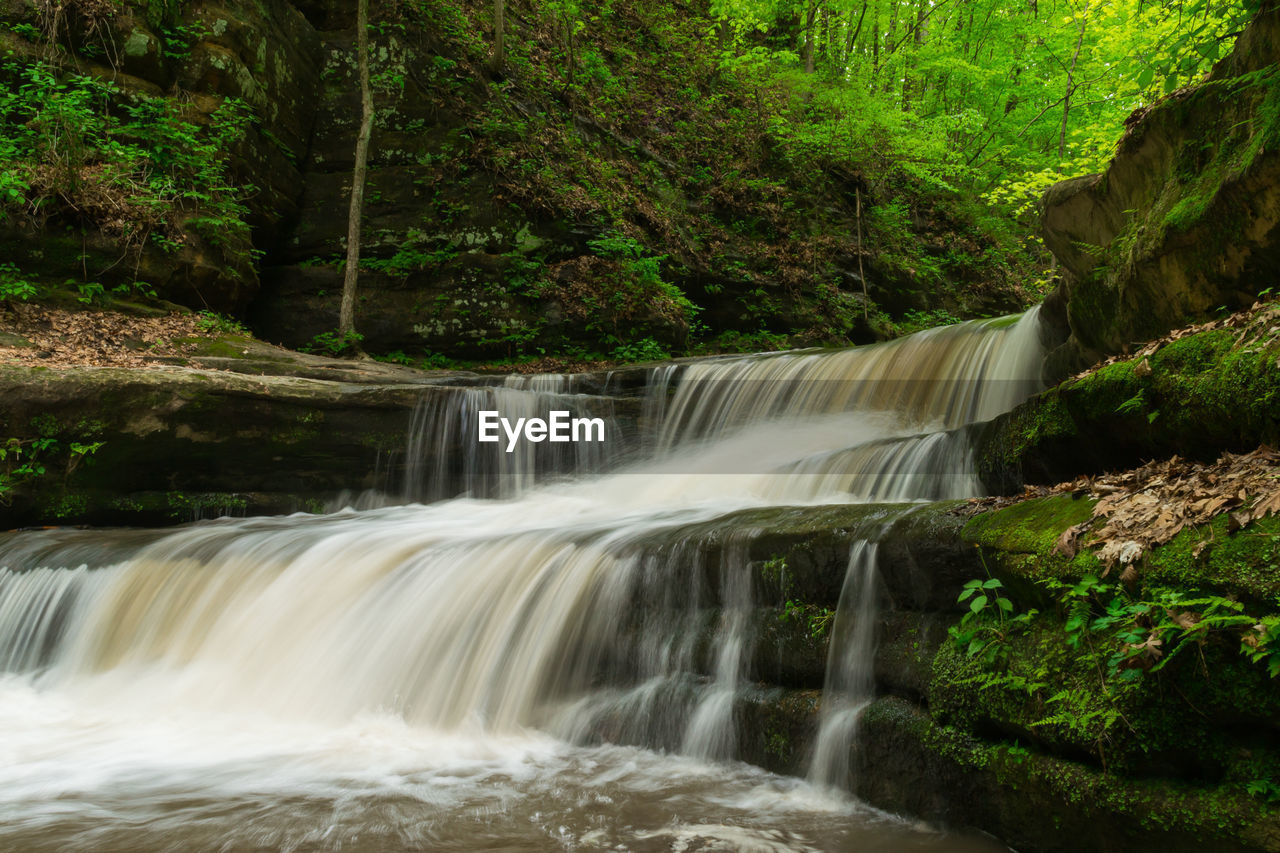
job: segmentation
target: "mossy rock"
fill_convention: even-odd
[[[1114,363],[1079,379],[1069,380],[1016,407],[977,431],[975,455],[981,477],[992,491],[1009,493],[1025,483],[1050,483],[1071,479],[1082,474],[1133,467],[1149,459],[1175,455],[1208,461],[1225,451],[1244,451],[1280,441],[1280,346],[1276,341],[1237,346],[1242,330],[1222,329],[1195,333],[1169,343],[1147,357]]]
[[[1054,360],[1078,371],[1100,356],[1125,352],[1137,343],[1207,317],[1221,306],[1243,309],[1272,282],[1277,271],[1275,242],[1280,229],[1280,72],[1280,10],[1270,6],[1256,15],[1228,58],[1216,64],[1207,80],[1172,93],[1134,117],[1105,173],[1062,183],[1044,195],[1042,231],[1047,246],[1065,267],[1064,286],[1071,337]]]
[[[1185,528],[1167,543],[1147,550],[1137,568],[1142,584],[1229,596],[1256,606],[1275,608],[1280,600],[1280,517],[1260,518],[1244,529],[1235,529],[1225,513],[1202,526]],[[1045,603],[1045,592],[1035,592],[1031,582],[1050,579],[1075,582],[1088,575],[1102,576],[1105,567],[1092,555],[1087,532],[1076,554],[1069,556],[1055,551],[1056,542],[1065,530],[1091,518],[1096,501],[1063,494],[1021,501],[1009,507],[977,515],[966,524],[961,535],[968,542],[980,547],[989,566],[1016,589],[1032,593],[1034,601]],[[1208,544],[1197,557],[1193,552],[1207,540]]]
[[[931,821],[981,827],[1017,849],[1047,853],[1086,853],[1121,850],[1137,853],[1220,853],[1260,853],[1280,848],[1280,814],[1246,793],[1242,784],[1195,784],[1154,779],[1129,779],[1091,766],[1040,753],[1012,740],[1001,742],[981,739],[962,729],[937,723],[928,713],[903,700],[889,697],[874,701],[862,715],[854,754],[858,795],[880,808],[914,814]]]

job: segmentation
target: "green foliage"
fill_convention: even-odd
[[[25,277],[16,265],[6,262],[0,262],[0,300],[27,301],[39,295],[40,289],[36,284]]]
[[[219,334],[250,335],[249,330],[238,320],[220,313],[206,310],[198,313],[196,317],[196,328],[201,332],[207,334]]]
[[[699,345],[693,349],[693,354],[712,354],[726,352],[756,352],[775,351],[785,349],[791,344],[788,335],[763,330],[747,333],[731,330],[727,330],[720,333],[710,340]]]
[[[775,556],[761,564],[760,571],[761,578],[766,584],[775,587],[780,597],[785,599],[777,618],[783,623],[793,623],[802,626],[807,636],[814,640],[822,640],[828,635],[835,618],[835,611],[829,608],[794,600],[789,597],[792,590],[789,568],[785,557]]]
[[[690,323],[700,308],[690,301],[679,287],[663,279],[661,266],[666,257],[649,255],[642,244],[633,238],[616,232],[610,232],[587,243],[588,247],[599,257],[615,261],[620,265],[622,273],[618,288],[604,300],[615,309],[631,311],[639,304],[654,304],[659,310],[672,313]]]
[[[308,344],[299,348],[301,352],[319,354],[324,354],[336,357],[351,355],[359,352],[360,348],[359,344],[364,338],[363,334],[353,331],[343,334],[335,330],[321,333],[314,336]]]
[[[87,459],[93,456],[105,443],[99,441],[69,440],[64,444],[57,437],[61,431],[59,424],[51,416],[41,416],[31,421],[37,436],[23,439],[12,437],[0,441],[0,505],[9,505],[18,489],[49,474],[48,466],[59,460],[64,465],[63,480],[67,478]]]
[[[908,310],[894,326],[898,334],[905,335],[931,328],[958,323],[962,320],[946,309],[939,309],[927,310]]]
[[[826,637],[834,620],[835,613],[832,609],[798,602],[788,599],[785,603],[779,618],[785,622],[793,622],[803,625],[807,634],[811,639],[818,640]]]
[[[46,469],[41,457],[58,444],[53,438],[41,438],[22,440],[10,437],[0,447],[0,462],[5,466],[0,472],[0,503],[8,505],[12,498],[12,493],[19,485],[45,474]]]
[[[633,343],[622,344],[615,348],[610,357],[616,361],[633,363],[665,360],[670,358],[670,353],[659,343],[650,337]]]
[[[1219,638],[1231,638],[1247,659],[1265,668],[1270,677],[1280,676],[1280,615],[1257,616],[1246,613],[1244,603],[1221,595],[1205,595],[1156,586],[1137,597],[1120,584],[1105,583],[1091,574],[1072,585],[1048,578],[1041,583],[1056,596],[1056,604],[1065,615],[1064,630],[1066,643],[1074,649],[1097,639],[1110,650],[1105,662],[1109,677],[1133,681],[1147,672],[1158,672],[1187,650]]]
[[[1267,778],[1258,778],[1247,783],[1246,792],[1252,796],[1258,798],[1271,805],[1280,804],[1280,783]]]
[[[993,662],[1003,651],[1011,630],[1025,625],[1038,613],[1034,609],[1015,616],[1013,603],[1003,592],[1003,584],[999,579],[990,578],[985,580],[975,579],[967,582],[958,597],[957,603],[968,603],[968,607],[959,624],[949,628],[949,638],[967,657]]]
[[[423,248],[410,241],[400,245],[390,258],[361,257],[360,268],[397,276],[401,276],[411,272],[435,268],[457,257],[459,252],[456,246],[450,245],[435,249]]]
[[[228,158],[251,119],[243,103],[227,98],[204,124],[192,118],[176,100],[127,93],[110,81],[60,71],[51,65],[10,60],[0,62],[0,120],[0,216],[60,216],[75,225],[96,227],[132,247],[148,241],[165,248],[177,248],[183,242],[183,227],[190,228],[210,242],[233,250],[232,254],[249,260],[244,200],[255,188],[230,182]]]
[[[1195,79],[1219,57],[1223,45],[1259,7],[1259,0],[1185,0],[1164,4],[1078,0],[1063,4],[1022,4],[1017,8],[991,0],[913,8],[894,3],[819,2],[809,8],[815,28],[795,27],[795,7],[742,0],[717,0],[712,9],[721,22],[722,70],[760,88],[783,83],[798,95],[791,107],[767,116],[770,135],[788,142],[783,156],[802,157],[827,152],[856,163],[876,164],[888,180],[902,175],[940,192],[975,185],[988,201],[1028,221],[1032,203],[1047,186],[1065,177],[1097,171],[1108,158],[1129,112]],[[761,46],[761,33],[772,40],[773,48]],[[805,74],[808,53],[814,72]]]

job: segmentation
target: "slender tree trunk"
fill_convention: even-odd
[[[924,43],[928,13],[928,5],[927,0],[920,0],[917,9],[916,22],[912,35],[913,47],[907,61],[904,62],[902,108],[904,112],[909,111],[911,103],[922,96],[927,87],[927,82],[923,79],[913,83],[911,77],[911,73],[918,61],[919,53]]]
[[[1058,154],[1060,160],[1065,157],[1065,143],[1071,100],[1074,90],[1074,73],[1081,50],[1087,24],[1088,12],[1088,6],[1081,21],[1079,35],[1067,77],[1065,95],[1063,101],[1063,111],[1059,137]]]
[[[864,297],[864,320],[869,319],[869,300],[868,289],[863,266],[862,247],[862,220],[860,187],[855,187],[856,201],[857,241],[857,249],[859,269],[859,276],[861,280]]]
[[[848,40],[848,49],[845,56],[845,64],[851,61],[853,56],[857,53],[858,42],[861,34],[868,7],[868,0],[863,0],[860,13],[855,27]]]
[[[893,0],[890,4],[890,12],[885,41],[885,66],[891,65],[897,31],[898,13],[898,0]],[[892,92],[894,87],[894,81],[891,74],[884,84],[884,91],[887,95]]]
[[[815,29],[818,11],[815,0],[810,0],[807,10],[805,24],[804,59],[804,66],[806,74],[812,74],[815,69]]]
[[[502,74],[504,69],[505,27],[505,0],[494,0],[494,29],[493,52],[491,63],[491,68],[494,74],[498,75]]]
[[[339,334],[345,336],[355,332],[354,316],[355,298],[359,269],[361,221],[367,172],[367,160],[373,122],[373,106],[369,67],[368,0],[359,0],[357,20],[357,47],[359,76],[361,88],[362,114],[355,152],[348,223],[347,252],[343,293],[339,322]]]
[[[873,25],[872,34],[872,76],[873,78],[878,74],[880,62],[880,32],[878,18]]]

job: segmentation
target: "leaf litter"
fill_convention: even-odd
[[[1062,494],[1097,499],[1090,519],[1066,529],[1055,542],[1054,552],[1071,559],[1083,548],[1092,548],[1108,572],[1119,566],[1123,582],[1136,580],[1136,568],[1146,551],[1170,541],[1185,528],[1203,525],[1226,513],[1233,532],[1259,519],[1280,514],[1280,452],[1264,445],[1249,453],[1225,453],[1214,463],[1198,463],[1178,457],[1153,461],[1130,471],[1083,477],[1053,486],[1031,486],[1017,496],[975,499],[971,504],[975,511],[1000,508],[1033,498]],[[1196,545],[1192,554],[1198,557],[1212,542],[1207,538]]]
[[[1280,453],[1265,445],[1249,453],[1225,453],[1214,463],[1198,463],[1178,457],[1153,461],[1130,471],[1082,477],[1052,486],[1029,486],[1019,495],[973,499],[962,511],[966,515],[1005,507],[1033,498],[1068,493],[1076,497],[1097,498],[1091,518],[1062,532],[1055,544],[1053,552],[1072,558],[1083,548],[1094,548],[1107,573],[1119,566],[1121,580],[1129,584],[1138,578],[1136,568],[1146,552],[1173,539],[1181,530],[1205,524],[1226,512],[1233,532],[1265,517],[1280,514]],[[1234,346],[1271,345],[1280,335],[1280,302],[1258,301],[1249,308],[1211,321],[1178,329],[1150,342],[1136,352],[1112,356],[1072,378],[1081,379],[1110,364],[1137,359],[1136,373],[1150,372],[1149,357],[1168,344],[1194,334],[1224,329],[1239,330]],[[1194,547],[1192,556],[1199,557],[1213,542],[1205,538]]]
[[[155,317],[134,316],[112,311],[70,310],[18,304],[5,311],[0,307],[0,333],[0,362],[35,364],[54,367],[83,366],[118,367],[143,367],[193,352],[196,345],[184,339],[209,337],[199,329],[197,315],[177,312]]]

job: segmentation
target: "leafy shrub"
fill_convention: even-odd
[[[248,231],[244,201],[255,189],[229,180],[229,154],[252,119],[245,106],[234,98],[225,100],[204,126],[191,118],[184,108],[167,99],[125,93],[115,83],[73,73],[61,74],[50,64],[5,60],[0,67],[0,153],[0,215],[59,216],[74,223],[94,227],[134,248],[149,241],[164,248],[177,248],[184,240],[183,227],[188,226],[215,245],[247,245]]]
[[[300,352],[316,354],[324,354],[335,356],[351,355],[357,353],[360,349],[359,345],[364,336],[357,332],[348,332],[344,334],[335,330],[318,334],[312,338],[309,344],[300,347]]]
[[[237,320],[226,315],[211,311],[201,311],[196,318],[196,328],[200,331],[207,334],[223,334],[250,335],[249,330]]]

